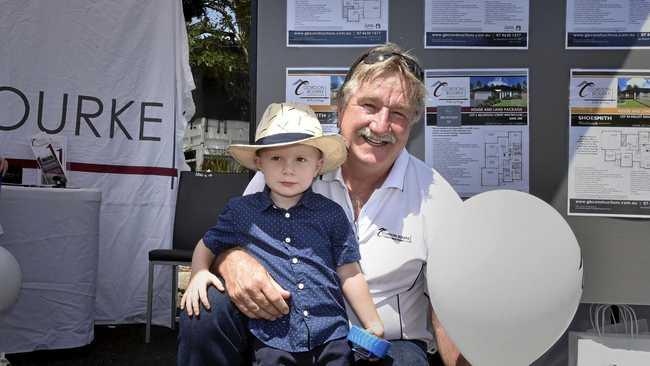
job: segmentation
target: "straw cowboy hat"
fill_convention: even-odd
[[[315,147],[321,151],[324,162],[320,174],[336,169],[344,162],[347,156],[347,147],[343,138],[337,134],[323,134],[319,120],[309,106],[297,103],[287,102],[270,104],[265,111],[257,128],[254,145],[234,144],[228,148],[228,153],[242,165],[249,169],[256,170],[255,159],[258,149],[280,147],[298,144],[309,145]]]

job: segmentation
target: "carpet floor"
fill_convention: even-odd
[[[37,351],[25,353],[7,354],[6,357],[13,366],[82,366],[125,365],[142,366],[151,365],[160,366],[175,365],[177,345],[176,347],[177,330],[172,330],[166,327],[152,326],[151,341],[148,345],[144,341],[145,325],[95,326],[95,338],[92,343],[83,347],[71,349]]]

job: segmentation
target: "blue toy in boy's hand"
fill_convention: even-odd
[[[357,326],[353,325],[348,333],[347,340],[352,343],[352,350],[367,359],[374,358],[383,358],[388,351],[391,345],[389,341],[379,338]]]

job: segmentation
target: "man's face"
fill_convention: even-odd
[[[404,92],[402,81],[397,75],[389,75],[361,84],[351,97],[345,109],[339,113],[341,135],[346,139],[349,144],[348,164],[362,163],[365,167],[369,164],[383,173],[388,171],[408,141],[410,130],[410,121],[414,114],[414,107],[410,106]]]

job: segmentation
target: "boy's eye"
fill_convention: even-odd
[[[271,155],[270,160],[275,161],[281,160],[280,159],[280,157],[278,156],[272,156]]]
[[[306,162],[307,160],[306,158],[302,157],[298,157],[296,160],[299,162]]]

